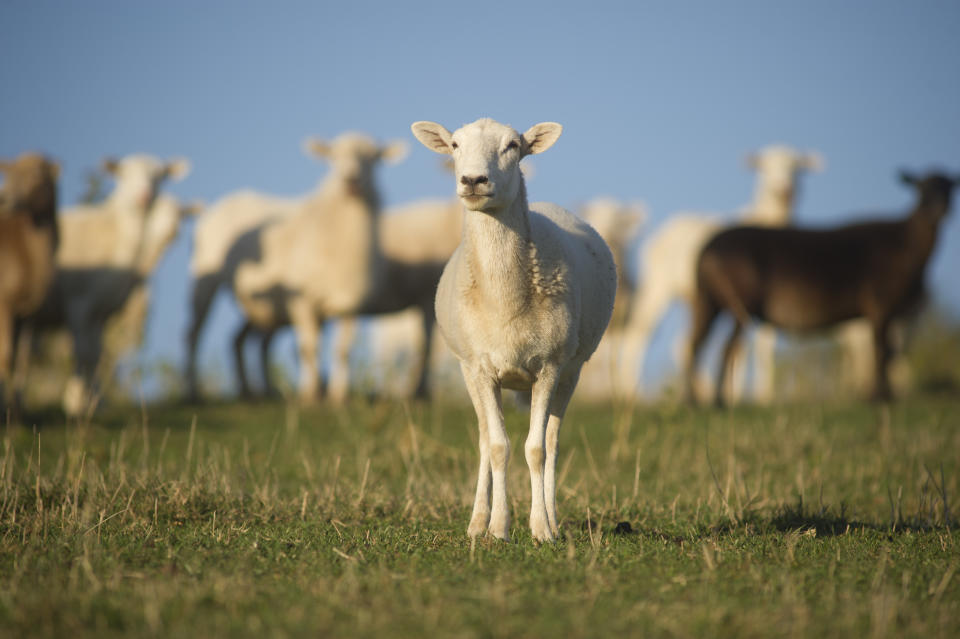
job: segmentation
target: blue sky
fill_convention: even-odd
[[[823,153],[828,170],[805,179],[796,210],[798,224],[827,225],[871,211],[893,216],[909,205],[909,193],[894,180],[897,168],[960,170],[960,4],[953,2],[594,2],[590,3],[448,2],[58,2],[13,0],[0,4],[0,157],[38,148],[62,161],[62,200],[69,205],[84,191],[83,175],[105,156],[144,151],[162,156],[185,155],[193,161],[193,174],[170,190],[185,198],[214,199],[245,186],[279,194],[301,194],[314,186],[325,169],[300,153],[301,139],[359,128],[383,139],[406,138],[412,153],[402,165],[384,168],[379,179],[387,206],[452,193],[450,178],[437,169],[436,156],[415,143],[408,129],[414,120],[436,120],[452,128],[486,115],[523,129],[541,120],[559,121],[566,128],[558,144],[537,159],[529,195],[571,207],[599,195],[648,202],[654,226],[676,210],[731,211],[749,202],[753,176],[743,168],[743,155],[759,146],[780,142]],[[144,357],[182,362],[187,308],[189,232],[186,228],[154,277],[155,306]],[[937,300],[960,311],[960,224],[955,215],[947,222],[929,276]],[[228,337],[238,321],[230,302],[218,303],[202,349],[204,359],[226,365]],[[681,331],[682,315],[673,314],[674,330]]]

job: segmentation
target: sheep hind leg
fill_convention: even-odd
[[[544,369],[532,387],[530,422],[528,434],[525,444],[525,455],[530,474],[531,488],[531,500],[530,523],[531,533],[536,540],[543,542],[552,542],[555,538],[549,522],[544,475],[547,424],[550,416],[553,397],[556,391],[558,375],[555,369]]]
[[[560,428],[566,409],[577,383],[579,376],[579,370],[576,373],[559,381],[551,399],[545,437],[546,453],[544,475],[544,492],[548,524],[554,537],[559,535],[558,519],[556,501],[556,469],[558,454],[558,441]]]
[[[724,388],[727,375],[731,372],[733,355],[737,352],[740,343],[740,339],[744,326],[739,320],[735,320],[734,328],[725,345],[720,364],[715,391],[714,402],[715,406],[722,407],[725,405],[724,396]]]
[[[248,337],[253,329],[252,324],[246,320],[239,330],[235,333],[233,342],[234,360],[240,397],[247,399],[251,399],[253,395],[246,373],[246,365],[244,348]]]
[[[691,335],[686,356],[685,392],[687,403],[696,404],[697,396],[695,387],[697,366],[702,349],[714,321],[719,313],[719,308],[703,295],[698,295],[693,304],[693,318],[691,330]]]
[[[270,329],[262,332],[260,343],[260,356],[261,374],[263,385],[264,395],[269,398],[279,398],[280,394],[273,382],[271,371],[270,351],[276,331],[275,329]]]
[[[489,447],[487,419],[480,395],[477,391],[472,378],[464,366],[463,375],[468,392],[476,412],[478,420],[479,439],[478,443],[480,459],[475,499],[469,525],[467,531],[470,538],[475,538],[487,530],[490,521],[491,505],[491,471]]]

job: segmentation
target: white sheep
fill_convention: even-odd
[[[324,319],[355,314],[369,299],[382,273],[383,262],[379,247],[378,224],[380,201],[374,181],[374,168],[381,160],[397,161],[406,153],[405,145],[397,142],[383,148],[362,134],[344,133],[329,144],[313,142],[312,151],[330,161],[331,169],[318,191],[292,213],[241,238],[256,245],[253,252],[243,251],[243,255],[257,255],[257,260],[242,261],[237,268],[234,283],[235,295],[246,318],[233,343],[240,347],[246,335],[254,329],[270,333],[278,327],[292,325],[296,332],[300,362],[299,395],[304,402],[316,400],[318,387],[316,358],[320,327]],[[242,348],[237,348],[237,355],[242,357]]]
[[[64,211],[60,217],[60,242],[56,255],[56,271],[50,293],[35,318],[37,325],[46,328],[68,327],[72,339],[75,370],[64,393],[64,409],[70,415],[79,415],[91,406],[96,369],[101,355],[104,326],[107,320],[121,310],[134,290],[150,272],[173,237],[182,207],[174,200],[157,199],[158,188],[167,178],[180,179],[189,172],[189,163],[182,159],[164,162],[148,155],[130,155],[119,161],[107,160],[103,167],[116,178],[116,186],[103,203],[73,207]],[[155,220],[150,213],[155,210],[159,213]]]
[[[291,215],[311,197],[313,193],[297,197],[278,197],[249,189],[223,196],[207,209],[195,226],[190,268],[192,282],[191,293],[191,314],[187,336],[187,359],[185,374],[188,398],[193,401],[199,400],[199,388],[197,378],[197,354],[199,339],[216,294],[222,288],[232,289],[236,268],[243,261],[257,259],[257,255],[244,253],[257,251],[258,243],[249,241],[239,241],[243,235]],[[314,142],[309,139],[304,142],[303,150],[309,154],[313,154]],[[238,377],[242,379],[243,372],[238,370]],[[269,344],[269,340],[265,340],[265,349]],[[263,363],[266,372],[266,357]]]
[[[521,135],[508,126],[483,118],[452,133],[435,122],[415,122],[411,131],[429,150],[453,155],[458,195],[465,207],[463,239],[444,270],[436,296],[437,321],[449,347],[460,361],[464,379],[478,417],[480,458],[476,497],[468,531],[472,538],[487,530],[497,538],[509,540],[509,517],[506,480],[509,446],[501,408],[501,387],[531,391],[531,419],[524,450],[531,476],[531,530],[535,540],[552,541],[557,536],[556,491],[557,440],[561,421],[583,364],[597,347],[612,314],[617,280],[612,254],[600,236],[588,224],[558,206],[547,203],[528,204],[519,162],[523,156],[543,152],[557,140],[563,128],[557,123],[538,123]]]
[[[625,395],[632,396],[638,388],[648,345],[673,300],[682,301],[690,308],[695,292],[695,266],[700,250],[713,235],[731,222],[718,217],[694,213],[682,213],[670,217],[644,243],[642,251],[642,282],[625,331],[625,339],[620,361],[620,388]],[[753,202],[742,210],[738,222],[745,224],[768,226],[782,226],[788,224],[792,217],[798,176],[805,171],[821,171],[823,162],[818,154],[800,152],[785,146],[770,146],[748,156],[748,166],[758,172]],[[757,400],[769,400],[772,395],[772,379],[776,333],[768,327],[761,327],[757,329],[754,347],[757,382]]]

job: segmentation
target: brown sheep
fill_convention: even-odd
[[[16,418],[20,403],[19,392],[12,405],[13,414],[8,416],[6,407],[9,381],[12,371],[13,349],[16,321],[36,309],[44,300],[54,272],[54,255],[58,239],[56,216],[57,199],[56,182],[59,172],[58,166],[37,153],[23,153],[15,161],[0,161],[0,171],[6,175],[0,195],[0,420],[6,421],[10,417]]]
[[[903,172],[900,179],[917,191],[917,203],[905,218],[893,221],[869,221],[833,229],[822,230],[738,226],[716,234],[702,249],[697,265],[697,290],[687,372],[687,396],[693,400],[693,378],[700,350],[718,313],[726,310],[734,316],[735,327],[725,346],[717,384],[716,404],[722,403],[721,391],[729,360],[745,325],[753,318],[793,332],[818,331],[850,319],[866,318],[872,326],[875,355],[874,399],[888,399],[891,391],[886,368],[891,354],[889,330],[892,320],[920,302],[924,291],[924,272],[936,243],[940,223],[950,209],[952,191],[960,180],[936,173],[920,178]]]

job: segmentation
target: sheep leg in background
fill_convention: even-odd
[[[275,328],[261,332],[260,341],[260,355],[261,373],[263,385],[263,392],[266,397],[276,398],[280,395],[277,389],[273,383],[270,364],[270,353],[272,342],[276,332]]]
[[[299,298],[289,304],[289,315],[296,334],[299,362],[299,388],[298,393],[301,402],[305,404],[315,403],[319,398],[319,385],[317,365],[317,354],[320,341],[320,329],[323,319],[318,317],[306,300]]]
[[[877,318],[872,321],[873,330],[875,361],[874,372],[874,388],[870,399],[876,401],[887,401],[891,399],[891,393],[888,374],[888,365],[891,353],[889,332],[890,322],[888,318]]]
[[[697,403],[696,382],[696,373],[698,366],[698,361],[705,341],[712,325],[719,312],[718,307],[703,295],[698,294],[692,307],[693,313],[690,339],[687,356],[685,380],[685,391],[687,403],[693,404]],[[721,387],[717,385],[718,392]]]
[[[5,425],[14,421],[14,415],[7,415],[7,394],[9,390],[12,359],[12,350],[14,326],[14,320],[12,311],[5,307],[0,307],[0,424]]]
[[[187,342],[187,361],[185,374],[187,387],[187,397],[189,401],[195,402],[200,399],[197,375],[197,353],[200,334],[210,310],[216,292],[220,283],[218,275],[205,275],[194,279],[191,297],[192,309],[191,323],[188,331]]]
[[[233,343],[234,361],[240,398],[251,399],[253,396],[246,373],[246,367],[244,347],[247,339],[253,329],[252,325],[249,321],[245,321],[239,330],[235,333]]]
[[[96,372],[102,350],[102,340],[105,327],[102,321],[97,320],[91,321],[75,318],[70,323],[73,346],[75,373],[68,381],[64,392],[63,407],[66,414],[71,417],[79,417],[91,410],[94,406],[96,391]]]
[[[430,367],[432,348],[432,337],[436,320],[432,299],[429,304],[421,306],[421,318],[423,338],[423,343],[419,353],[418,372],[418,380],[413,395],[417,399],[430,399],[429,382]]]
[[[349,394],[350,372],[350,355],[356,338],[357,326],[357,319],[353,317],[340,318],[334,339],[332,364],[328,379],[328,396],[330,400],[339,405],[345,403]]]
[[[642,390],[644,365],[647,349],[655,331],[666,313],[672,299],[670,291],[657,285],[657,280],[650,278],[649,283],[645,282],[638,295],[639,303],[630,313],[630,319],[623,332],[624,340],[620,355],[619,378],[617,385],[623,397],[632,398]]]
[[[725,405],[724,390],[727,375],[732,372],[732,360],[735,353],[740,345],[740,339],[744,326],[743,322],[735,317],[735,323],[732,331],[726,342],[721,358],[715,391],[714,402],[715,406],[722,407]]]
[[[33,344],[33,328],[20,321],[14,321],[13,339],[11,349],[12,372],[10,376],[13,393],[13,406],[16,413],[20,413],[23,406],[23,396],[29,369],[30,357]]]
[[[774,390],[776,331],[770,326],[760,324],[752,333],[752,358],[753,362],[752,381],[748,384],[747,352],[743,340],[732,354],[726,393],[731,403],[738,404],[748,400],[760,404],[769,404],[773,398]]]

